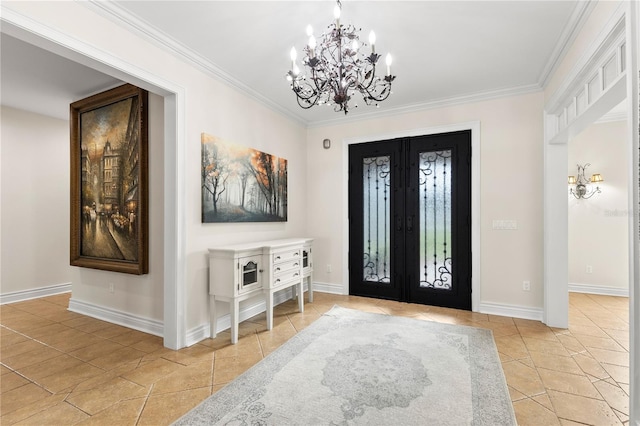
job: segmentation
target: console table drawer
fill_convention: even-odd
[[[290,260],[279,263],[273,266],[273,270],[274,276],[278,276],[281,274],[291,270],[300,270],[300,259],[293,259],[295,260]]]
[[[301,271],[298,269],[294,269],[275,275],[274,276],[273,284],[273,288],[286,284],[292,281],[299,281],[301,278]]]
[[[301,256],[300,255],[300,250],[290,250],[292,251],[281,252],[273,254],[273,265],[280,264],[280,263],[293,261],[295,260],[300,261]]]

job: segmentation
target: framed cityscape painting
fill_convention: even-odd
[[[202,149],[201,187],[202,191],[202,223],[221,222],[280,222],[287,221],[287,160],[273,155],[227,142],[217,137],[202,133],[201,137]]]
[[[147,110],[148,92],[132,85],[127,84],[75,102],[70,105],[71,164],[71,204],[70,265],[134,274],[148,274],[148,166],[147,162],[148,138]]]

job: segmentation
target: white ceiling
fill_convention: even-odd
[[[543,86],[585,8],[583,1],[355,1],[343,0],[342,23],[352,22],[361,29],[364,42],[373,28],[377,36],[376,51],[383,54],[389,52],[394,56],[393,74],[397,76],[391,97],[377,108],[363,105],[349,113],[349,117],[375,113],[383,114],[431,106],[453,99],[471,99],[487,96],[538,90]],[[311,124],[344,119],[344,115],[325,106],[304,110],[298,106],[285,78],[290,65],[289,50],[294,45],[300,52],[306,42],[305,27],[310,23],[319,34],[333,19],[334,1],[128,1],[92,2],[87,5],[168,48],[272,107],[306,124]],[[104,74],[67,60],[3,34],[1,42],[2,104],[60,118],[67,117],[70,102],[116,85],[118,81]]]

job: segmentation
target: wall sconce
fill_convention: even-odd
[[[331,145],[331,140],[329,139],[324,139],[323,142],[323,148],[325,149],[329,149]]]
[[[596,186],[595,189],[589,184],[593,183],[597,184],[604,181],[600,173],[593,174],[588,180],[585,176],[585,171],[588,166],[590,166],[590,162],[584,165],[577,165],[578,171],[577,176],[568,176],[568,184],[570,185],[569,192],[571,194],[577,199],[586,199],[590,198],[597,193],[601,193],[600,187]]]

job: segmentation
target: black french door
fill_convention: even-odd
[[[454,132],[349,145],[349,294],[471,310],[471,131]]]

